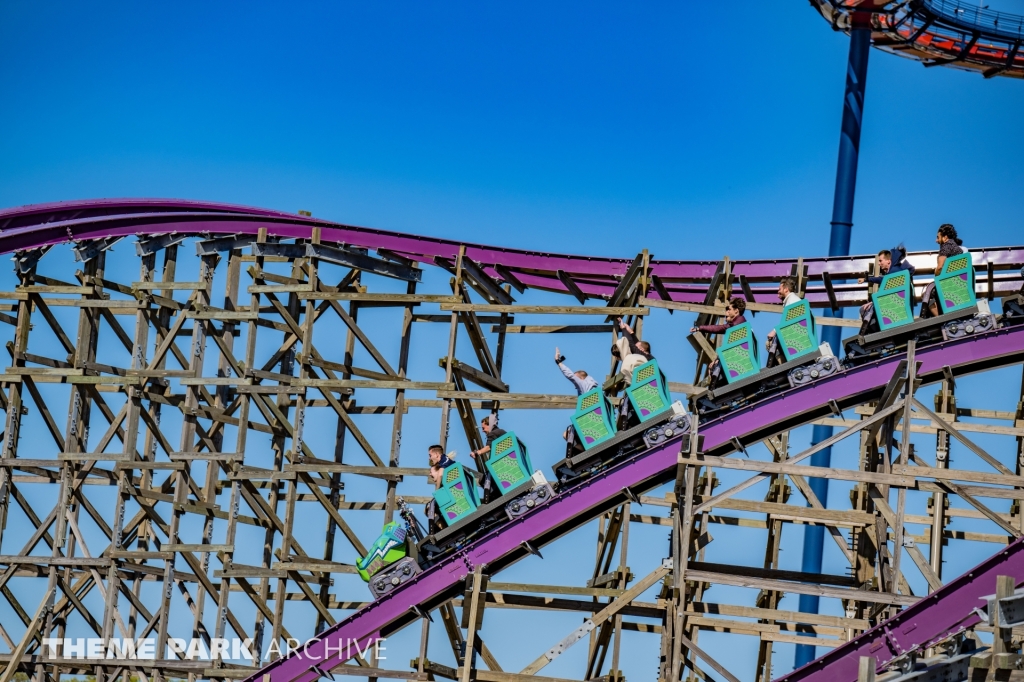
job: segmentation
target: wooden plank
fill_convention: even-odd
[[[94,295],[97,293],[95,288],[91,286],[76,286],[70,285],[64,286],[34,285],[16,286],[16,291],[21,291],[39,294],[43,293],[77,295]]]
[[[488,388],[495,392],[508,393],[508,385],[496,378],[468,364],[452,359],[452,367],[464,379],[484,388]],[[447,368],[448,362],[447,358],[443,357],[438,360],[439,366],[443,369]]]
[[[333,389],[390,389],[421,390],[440,391],[454,389],[454,383],[434,382],[423,382],[396,380],[384,381],[362,380],[314,379],[297,379],[292,382],[292,386],[303,387]]]
[[[789,634],[788,633],[763,633],[760,638],[765,641],[782,642],[830,648],[836,648],[846,643],[845,640],[816,637],[809,637],[797,634]]]
[[[322,300],[395,303],[405,304],[428,303],[457,303],[459,298],[448,295],[420,294],[376,294],[341,291],[337,292],[329,291],[313,291],[308,283],[301,285],[250,285],[248,289],[249,293],[271,294],[275,293],[294,294],[298,298],[304,300]]]
[[[235,552],[234,544],[174,544],[166,543],[161,545],[161,549],[166,552]]]
[[[197,290],[205,289],[208,283],[206,282],[190,282],[182,281],[168,282],[150,281],[144,282],[134,282],[131,286],[132,290],[147,291]]]
[[[772,474],[787,474],[791,473],[808,477],[875,483],[885,485],[913,488],[916,482],[913,476],[878,473],[831,468],[827,469],[820,467],[784,463],[721,457],[696,457],[680,456],[679,463],[694,466],[707,466]]]
[[[506,333],[518,334],[541,333],[607,333],[613,330],[614,326],[610,324],[598,325],[509,325],[505,327]],[[491,327],[491,333],[497,333],[501,331],[501,326],[496,324]]]
[[[228,321],[249,321],[259,319],[259,313],[251,311],[229,311],[218,309],[207,309],[202,311],[186,311],[185,316],[189,319]]]
[[[686,580],[788,593],[807,594],[840,599],[906,606],[916,603],[920,598],[895,594],[862,590],[850,588],[834,587],[804,583],[739,576],[715,572],[693,570],[687,569]]]
[[[188,468],[184,462],[153,462],[141,460],[136,460],[132,461],[120,461],[115,465],[114,472],[120,471],[145,470],[149,471],[156,470],[163,470],[184,471]]]
[[[534,593],[598,597],[617,597],[623,594],[625,590],[598,588],[527,584],[523,583],[508,583],[488,582],[488,591],[492,593],[501,593],[510,592],[530,594]]]
[[[495,270],[503,280],[514,288],[520,293],[525,293],[526,285],[521,282],[510,269],[501,264],[495,264]]]
[[[244,461],[244,453],[228,452],[223,453],[219,452],[208,453],[190,452],[170,452],[168,458],[175,462],[179,461],[183,462],[188,461]]]
[[[933,468],[925,466],[893,464],[891,468],[893,474],[904,475],[948,481],[961,481],[1001,485],[1010,485],[1018,487],[1024,487],[1024,477],[1018,476],[966,470]]]
[[[0,565],[44,565],[51,566],[108,568],[112,562],[109,558],[63,557],[51,557],[16,555],[0,555]]]
[[[81,368],[51,367],[23,367],[13,366],[5,368],[5,373],[9,375],[30,376],[45,376],[49,375],[66,376],[80,376],[84,375],[85,370]]]
[[[389,670],[375,667],[365,666],[340,665],[332,668],[328,671],[335,675],[340,675],[387,679],[411,680],[424,681],[432,679],[429,674],[412,671]],[[223,668],[211,672],[210,677],[215,678],[223,674]],[[258,671],[258,669],[250,669],[245,676],[249,676]],[[477,680],[481,679],[478,675]]]
[[[328,462],[318,463],[286,464],[283,472],[272,472],[276,474],[291,472],[310,472],[333,473],[369,475],[388,476],[427,476],[430,468],[404,467],[388,467],[358,466]],[[245,474],[243,470],[240,474]]]
[[[870,621],[863,619],[852,619],[844,617],[805,613],[785,610],[768,609],[719,603],[699,602],[692,602],[686,606],[686,613],[707,613],[767,620],[784,621],[792,623],[801,623],[821,625],[842,629],[851,628],[865,630],[871,627]]]
[[[866,512],[820,509],[779,503],[732,499],[723,500],[715,505],[716,508],[767,514],[779,520],[798,520],[807,522],[849,526],[862,526],[869,525],[875,522],[875,516]]]
[[[356,566],[334,562],[318,561],[304,561],[299,557],[292,556],[288,562],[278,562],[274,564],[274,569],[288,571],[305,571],[336,573],[357,574]]]
[[[117,300],[85,299],[61,299],[47,298],[42,300],[49,306],[74,307],[90,309],[92,308],[101,309],[127,309],[133,312],[146,307],[146,305],[139,301]],[[180,303],[176,305],[182,307]]]
[[[650,314],[649,308],[641,308],[618,307],[614,308],[593,306],[540,306],[518,305],[499,305],[460,303],[441,303],[441,310],[455,312],[482,312],[520,314],[601,315],[605,316],[646,315]]]
[[[577,402],[577,396],[562,395],[507,393],[442,390],[437,390],[437,397],[443,399],[463,399],[487,401],[501,401],[504,405],[505,401],[527,401],[531,402],[555,404],[562,406],[574,408]]]
[[[102,461],[125,462],[130,461],[126,455],[122,453],[94,453],[72,452],[62,452],[58,454],[58,459],[62,461]]]
[[[569,293],[579,301],[581,305],[585,305],[588,295],[580,289],[578,285],[572,279],[570,275],[563,270],[557,270],[556,275],[558,279],[563,285]]]
[[[703,388],[699,388],[691,384],[676,382],[668,382],[670,392],[682,394],[688,396],[697,394],[704,390]]]
[[[652,299],[644,297],[637,301],[639,305],[665,309],[676,310],[719,316],[725,316],[725,306],[712,306],[674,301],[663,301],[659,299]],[[856,328],[860,328],[860,320],[814,315],[815,323],[820,325]],[[781,314],[783,306],[779,305],[748,303],[746,309],[752,312],[768,312]]]

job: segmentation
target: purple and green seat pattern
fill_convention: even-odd
[[[727,330],[724,342],[717,352],[724,373],[728,382],[733,383],[753,375],[760,371],[760,363],[756,341],[749,322],[745,322]]]
[[[790,361],[812,352],[818,347],[817,337],[814,319],[807,301],[802,300],[783,308],[782,321],[776,328],[776,333],[786,360]]]
[[[612,407],[600,387],[596,387],[578,397],[577,408],[571,419],[574,428],[578,439],[586,450],[593,448],[613,437],[616,432],[616,427]]]
[[[884,276],[877,292],[872,294],[872,301],[876,318],[881,331],[908,324],[913,321],[913,285],[909,272],[905,271],[895,272]]]
[[[936,291],[942,314],[953,312],[976,304],[974,269],[970,252],[947,258],[940,273],[935,280]]]
[[[441,486],[433,494],[435,500],[446,524],[450,525],[460,520],[475,511],[479,505],[479,499],[475,483],[471,477],[467,475],[462,463],[455,463],[445,469]]]
[[[639,417],[641,423],[645,422],[669,408],[671,403],[667,382],[656,360],[653,359],[634,369],[631,385],[626,391],[627,396],[635,412]]]
[[[503,494],[514,489],[532,475],[532,468],[526,446],[515,436],[514,432],[509,432],[492,443],[489,458],[485,464],[500,493]]]

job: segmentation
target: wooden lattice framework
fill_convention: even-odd
[[[558,276],[579,305],[518,305],[510,292],[529,292],[506,267],[497,281],[464,254],[434,263],[451,274],[448,290],[424,292],[420,265],[394,253],[331,250],[316,228],[305,242],[230,237],[186,242],[175,234],[139,239],[136,282],[118,282],[108,272],[110,243],[78,244],[79,270],[70,276],[65,248],[18,253],[15,290],[3,293],[11,362],[0,378],[5,424],[0,465],[0,590],[11,618],[0,619],[5,682],[21,671],[37,681],[90,673],[98,679],[234,679],[253,674],[250,666],[163,658],[90,664],[41,647],[43,637],[157,637],[160,652],[169,638],[249,638],[263,652],[272,640],[313,635],[288,631],[289,601],[310,606],[318,633],[369,595],[337,589],[332,577],[355,572],[340,556],[363,552],[371,540],[357,516],[373,510],[392,520],[405,480],[427,472],[400,460],[402,424],[410,410],[439,410],[439,441],[446,442],[450,422],[461,425],[472,448],[482,446],[475,418],[487,409],[568,409],[575,397],[515,393],[502,366],[509,333],[615,333],[607,315],[635,316],[639,333],[653,308],[691,312],[707,320],[722,313],[726,291],[759,284],[732,280],[726,258],[704,305],[673,303],[646,295],[669,284],[650,276],[648,252],[640,252],[605,307],[585,306],[588,296],[562,271]],[[583,679],[620,679],[622,632],[639,631],[661,639],[659,679],[736,678],[698,645],[702,630],[758,639],[757,680],[771,679],[773,642],[835,646],[915,597],[903,573],[917,570],[932,590],[942,585],[943,544],[966,539],[999,545],[1022,534],[1024,407],[986,411],[957,405],[954,377],[945,379],[932,406],[918,401],[913,350],[879,400],[822,421],[861,442],[859,468],[830,470],[829,478],[856,482],[850,506],[824,508],[807,485],[811,469],[799,463],[819,447],[792,454],[785,431],[764,441],[772,460],[691,457],[681,460],[672,491],[637,499],[601,516],[593,575],[584,587],[498,583],[481,566],[468,578],[465,596],[437,608],[438,625],[423,619],[420,651],[407,671],[386,670],[370,658],[356,658],[333,673],[381,678],[516,681],[540,673],[557,655],[543,655],[519,672],[505,671],[478,631],[485,610],[508,608],[581,612],[588,624],[562,642],[589,641]],[[786,526],[823,524],[849,562],[851,575],[809,575],[780,569],[779,552]],[[767,531],[761,568],[714,564],[711,530],[717,523]],[[448,325],[441,382],[418,381],[407,374],[416,323]],[[632,576],[630,536],[636,524],[664,525],[672,537],[668,560],[646,576]],[[379,306],[400,309],[396,363],[378,349],[386,330],[361,325],[359,311]],[[784,592],[842,599],[847,617],[800,614],[778,608]],[[346,502],[342,477],[384,480],[386,493],[374,503]],[[376,450],[359,426],[361,415],[392,415],[389,449]],[[756,589],[748,606],[710,602],[707,589],[716,584]],[[992,471],[949,468],[950,439],[960,442]],[[238,536],[260,533],[263,559],[254,565],[235,562]],[[313,451],[307,438],[312,422],[334,425],[334,452]],[[699,361],[694,383],[671,386],[680,397],[697,390],[713,341],[694,335]],[[972,440],[979,433],[1003,439],[1014,456],[1010,467]],[[303,547],[296,535],[296,520],[324,525],[323,547]],[[739,469],[755,476],[743,484],[716,491],[720,469]],[[990,533],[967,532],[946,528],[954,516],[988,521]],[[179,263],[196,242],[198,263],[194,282],[178,279]],[[443,627],[451,647],[436,655],[428,646],[430,627]],[[557,325],[516,325],[514,315],[556,315]],[[928,515],[905,514],[909,495],[929,496]],[[935,435],[935,455],[911,446],[910,433]],[[355,400],[379,390],[394,395],[389,405]],[[769,485],[761,500],[738,494],[764,479]],[[318,333],[328,318],[343,325],[344,335]],[[993,511],[989,499],[1014,501],[1009,514]],[[398,281],[399,292],[370,290],[385,280]],[[597,324],[564,323],[580,314],[597,316]],[[358,353],[374,360],[373,370],[355,365]],[[406,397],[407,391],[433,391],[430,399]],[[777,312],[778,306],[751,304],[752,311]],[[686,324],[657,310],[665,324]],[[437,663],[438,656],[455,658],[455,667]],[[970,508],[948,505],[954,496]],[[222,276],[223,296],[212,287]],[[119,353],[121,365],[103,362]],[[171,617],[184,604],[187,617]],[[404,495],[414,505],[426,498]]]

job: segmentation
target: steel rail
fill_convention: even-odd
[[[424,611],[458,594],[467,575],[484,563],[492,574],[528,555],[525,543],[541,547],[625,500],[625,489],[636,494],[673,478],[677,463],[679,440],[647,451],[557,496],[548,504],[502,526],[456,552],[381,599],[371,603],[330,628],[288,656],[269,663],[247,680],[269,682],[306,682],[320,677],[320,671],[341,664],[357,645],[361,648],[420,617],[409,606],[418,604]],[[701,425],[706,455],[726,455],[733,451],[736,438],[750,443],[832,413],[831,400],[845,410],[880,394],[902,356],[898,355],[851,369],[804,387],[791,389],[763,403],[755,404]],[[918,375],[925,383],[943,380],[945,367],[961,375],[1019,362],[1024,344],[1024,327],[1013,327],[961,340],[942,343],[920,351],[915,358],[922,363]],[[932,622],[921,622],[913,638],[930,637]],[[854,657],[861,650],[851,644],[841,648]],[[880,648],[875,654],[884,666],[888,650]]]
[[[463,242],[342,224],[296,214],[217,203],[158,199],[120,199],[38,204],[0,211],[0,253],[25,251],[62,243],[111,238],[175,233],[201,237],[230,235],[255,235],[264,227],[270,236],[286,239],[309,239],[314,228],[321,228],[323,241],[372,249],[382,249],[425,263],[435,263],[437,258],[453,262]],[[498,263],[512,270],[516,278],[528,286],[567,294],[568,289],[558,276],[559,270],[570,275],[582,291],[592,297],[610,297],[631,263],[631,259],[540,252],[478,244],[465,244],[467,257],[482,265],[488,276],[502,279],[494,266]],[[865,286],[838,282],[864,274],[875,260],[872,254],[847,257],[732,261],[733,295],[744,295],[739,277],[751,282],[756,303],[778,303],[773,286],[762,286],[791,274],[800,262],[807,270],[806,298],[817,308],[830,305],[822,274],[827,271],[835,282],[833,289],[839,306],[859,305],[865,301]],[[654,260],[650,271],[664,282],[673,301],[702,304],[721,264],[715,261]],[[1024,263],[1024,246],[971,249],[976,268],[993,271],[993,295],[1005,295],[1020,288],[1019,270]],[[908,260],[924,271],[934,268],[935,252],[910,253]],[[978,276],[978,287],[987,287],[987,278]],[[653,298],[662,298],[654,289],[648,295]]]

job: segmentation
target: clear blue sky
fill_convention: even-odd
[[[751,258],[823,254],[827,247],[848,39],[832,30],[804,1],[781,3],[643,3],[441,3],[179,3],[175,5],[4,2],[0,10],[0,206],[93,197],[156,196],[226,201],[292,211],[304,208],[330,220],[525,248],[629,257],[645,246],[662,258]],[[904,239],[911,249],[930,248],[937,224],[953,221],[970,247],[1024,242],[1020,163],[1024,150],[1020,121],[1024,84],[920,64],[872,51],[852,250],[865,253]],[[651,679],[656,665],[646,644],[625,657],[624,670],[632,681]],[[578,545],[552,549],[543,570],[574,560]],[[547,645],[579,623],[575,616],[544,629]],[[785,568],[799,568],[799,532],[786,544]],[[548,353],[548,340],[531,340],[509,351],[529,363],[524,347]],[[779,645],[776,674],[790,666],[793,647]],[[744,680],[752,667],[748,651],[733,658]],[[726,644],[708,635],[709,649],[730,661]],[[664,530],[651,533],[652,556],[664,548]],[[552,665],[549,674],[579,676],[578,667]],[[517,567],[509,575],[544,580],[546,575]],[[514,612],[507,619],[535,629],[538,622]],[[1006,0],[1000,7],[1024,13],[1024,1]],[[717,545],[729,543],[730,531],[722,527]],[[506,647],[499,660],[519,655]],[[845,490],[832,495],[845,507]],[[827,559],[825,571],[843,571]],[[550,390],[565,391],[554,377]]]
[[[847,39],[836,33],[804,2],[742,5],[486,3],[313,3],[179,4],[173,12],[134,3],[115,5],[8,2],[0,8],[0,86],[5,95],[0,114],[0,206],[69,198],[124,195],[205,198],[296,210],[354,223],[540,248],[618,254],[626,234],[650,233],[643,242],[664,257],[791,255],[793,237],[815,254],[827,247]],[[1018,166],[1024,147],[1018,119],[1024,93],[1019,82],[923,66],[875,51],[871,59],[854,249],[874,250],[878,234],[900,234],[913,248],[930,246],[935,223],[954,221],[972,244],[1005,242],[1021,229]]]

